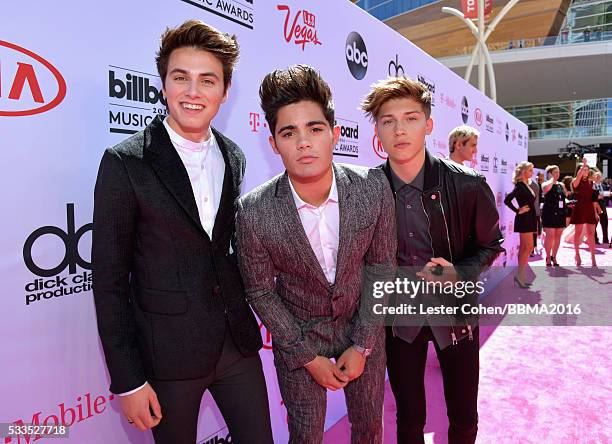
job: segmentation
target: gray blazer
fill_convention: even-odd
[[[343,351],[338,344],[356,344],[369,349],[384,332],[381,319],[373,320],[371,307],[376,301],[368,290],[362,291],[362,282],[367,279],[394,279],[397,245],[393,196],[383,171],[350,165],[333,164],[338,191],[340,224],[335,285],[329,284],[308,241],[294,202],[287,174],[279,175],[258,187],[242,198],[238,204],[237,221],[237,244],[240,265],[248,301],[271,334],[277,362],[290,371],[301,367],[319,355],[330,357]]]

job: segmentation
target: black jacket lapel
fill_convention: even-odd
[[[242,179],[244,162],[241,162],[241,157],[235,144],[213,128],[211,128],[224,159],[225,167],[224,177],[221,196],[213,228],[213,242],[216,242],[222,232],[227,232],[229,227],[233,226],[235,214],[235,200],[240,196],[240,187]]]
[[[195,199],[188,174],[184,165],[179,155],[174,148],[161,118],[158,115],[144,130],[145,135],[144,158],[148,161],[160,180],[177,201],[200,230],[206,234],[201,224]]]

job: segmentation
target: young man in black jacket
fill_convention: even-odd
[[[483,176],[461,165],[434,157],[425,148],[425,138],[433,129],[430,91],[419,82],[404,77],[386,79],[374,84],[362,104],[362,109],[375,121],[375,131],[389,159],[382,167],[396,196],[396,212],[398,236],[398,265],[405,271],[410,267],[424,269],[417,274],[429,281],[441,280],[452,283],[476,280],[480,272],[491,264],[500,253],[502,238],[494,197]],[[424,379],[428,342],[433,341],[441,367],[449,422],[449,443],[474,443],[477,432],[477,400],[479,369],[479,330],[474,319],[462,315],[444,317],[442,322],[423,316],[412,317],[407,323],[394,321],[392,326],[387,328],[387,364],[390,383],[397,403],[397,429],[398,443],[423,443],[423,429],[426,421]],[[453,304],[460,305],[459,294],[450,295]]]
[[[178,444],[195,442],[201,399],[206,390],[210,390],[228,426],[233,442],[270,444],[272,439],[266,386],[258,350],[263,346],[257,322],[246,301],[235,253],[229,245],[234,233],[235,207],[245,170],[244,154],[237,145],[210,125],[226,99],[239,49],[235,38],[199,21],[191,20],[163,33],[156,61],[168,110],[168,118],[157,116],[145,129],[105,152],[100,165],[95,191],[92,251],[93,288],[99,332],[111,380],[110,391],[118,395],[126,420],[141,432],[151,427],[156,443]]]

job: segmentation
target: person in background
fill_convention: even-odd
[[[608,222],[607,211],[604,198],[604,188],[602,182],[602,175],[599,170],[595,170],[594,177],[594,188],[597,193],[597,203],[599,207],[598,213],[599,215],[599,223],[602,229],[602,244],[610,244],[609,240],[608,231]],[[599,245],[599,241],[597,231],[595,231],[595,243]]]
[[[538,241],[538,236],[542,234],[541,211],[541,204],[543,201],[542,184],[544,181],[544,174],[541,172],[537,172],[536,180],[530,179],[529,184],[533,190],[536,196],[535,205],[537,228],[533,235],[533,251],[530,255],[530,257],[535,256],[538,252],[538,246],[537,239]],[[538,253],[541,254],[541,249]]]
[[[564,187],[566,200],[566,227],[570,225],[570,221],[573,209],[575,204],[574,195],[571,187],[571,183],[573,179],[573,176],[565,176],[561,181]]]
[[[511,210],[515,212],[514,231],[520,234],[520,240],[518,258],[518,270],[517,274],[514,278],[515,283],[522,288],[528,288],[529,284],[526,282],[525,271],[530,253],[533,251],[533,235],[537,230],[537,219],[535,205],[537,194],[530,185],[530,181],[533,174],[533,163],[526,161],[522,161],[516,166],[512,181],[515,185],[514,189],[506,196],[504,202]],[[512,201],[516,199],[518,206],[515,206]]]
[[[479,131],[472,127],[466,125],[462,125],[453,129],[449,134],[449,159],[461,165],[462,165],[467,161],[472,161],[478,153],[477,149],[478,139],[480,135]]]
[[[556,260],[556,256],[559,248],[562,232],[566,226],[566,204],[565,206],[566,192],[563,183],[559,182],[560,171],[557,165],[548,165],[545,170],[550,180],[543,183],[542,190],[544,195],[542,213],[542,225],[546,234],[544,246],[546,257],[546,266],[559,266]]]
[[[575,227],[574,239],[575,257],[575,262],[576,266],[581,266],[581,261],[579,248],[582,240],[583,233],[586,233],[586,239],[591,255],[591,262],[592,266],[596,266],[594,233],[599,216],[596,208],[598,208],[596,194],[594,197],[593,182],[589,178],[592,174],[585,158],[580,166],[577,167],[576,174],[571,184],[576,200],[575,206],[572,212],[571,222]]]

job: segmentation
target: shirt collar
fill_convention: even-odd
[[[409,186],[423,192],[424,184],[424,175],[425,163],[423,165],[413,180],[409,183],[405,183],[393,170],[389,165],[389,169],[391,173],[391,177],[393,182],[394,189],[399,191],[401,189],[405,186]]]
[[[313,209],[318,208],[302,200],[294,188],[290,178],[288,176],[288,179],[293,197],[296,206],[298,210],[305,208],[309,208]],[[332,169],[332,183],[329,194],[326,200],[321,204],[319,208],[324,206],[330,201],[338,203],[338,192],[336,182],[335,173]]]
[[[209,136],[207,140],[200,142],[194,142],[184,138],[171,128],[166,119],[163,120],[164,127],[165,127],[174,146],[178,149],[182,149],[183,151],[200,152],[205,150],[214,146],[215,141],[214,136],[209,128]]]

